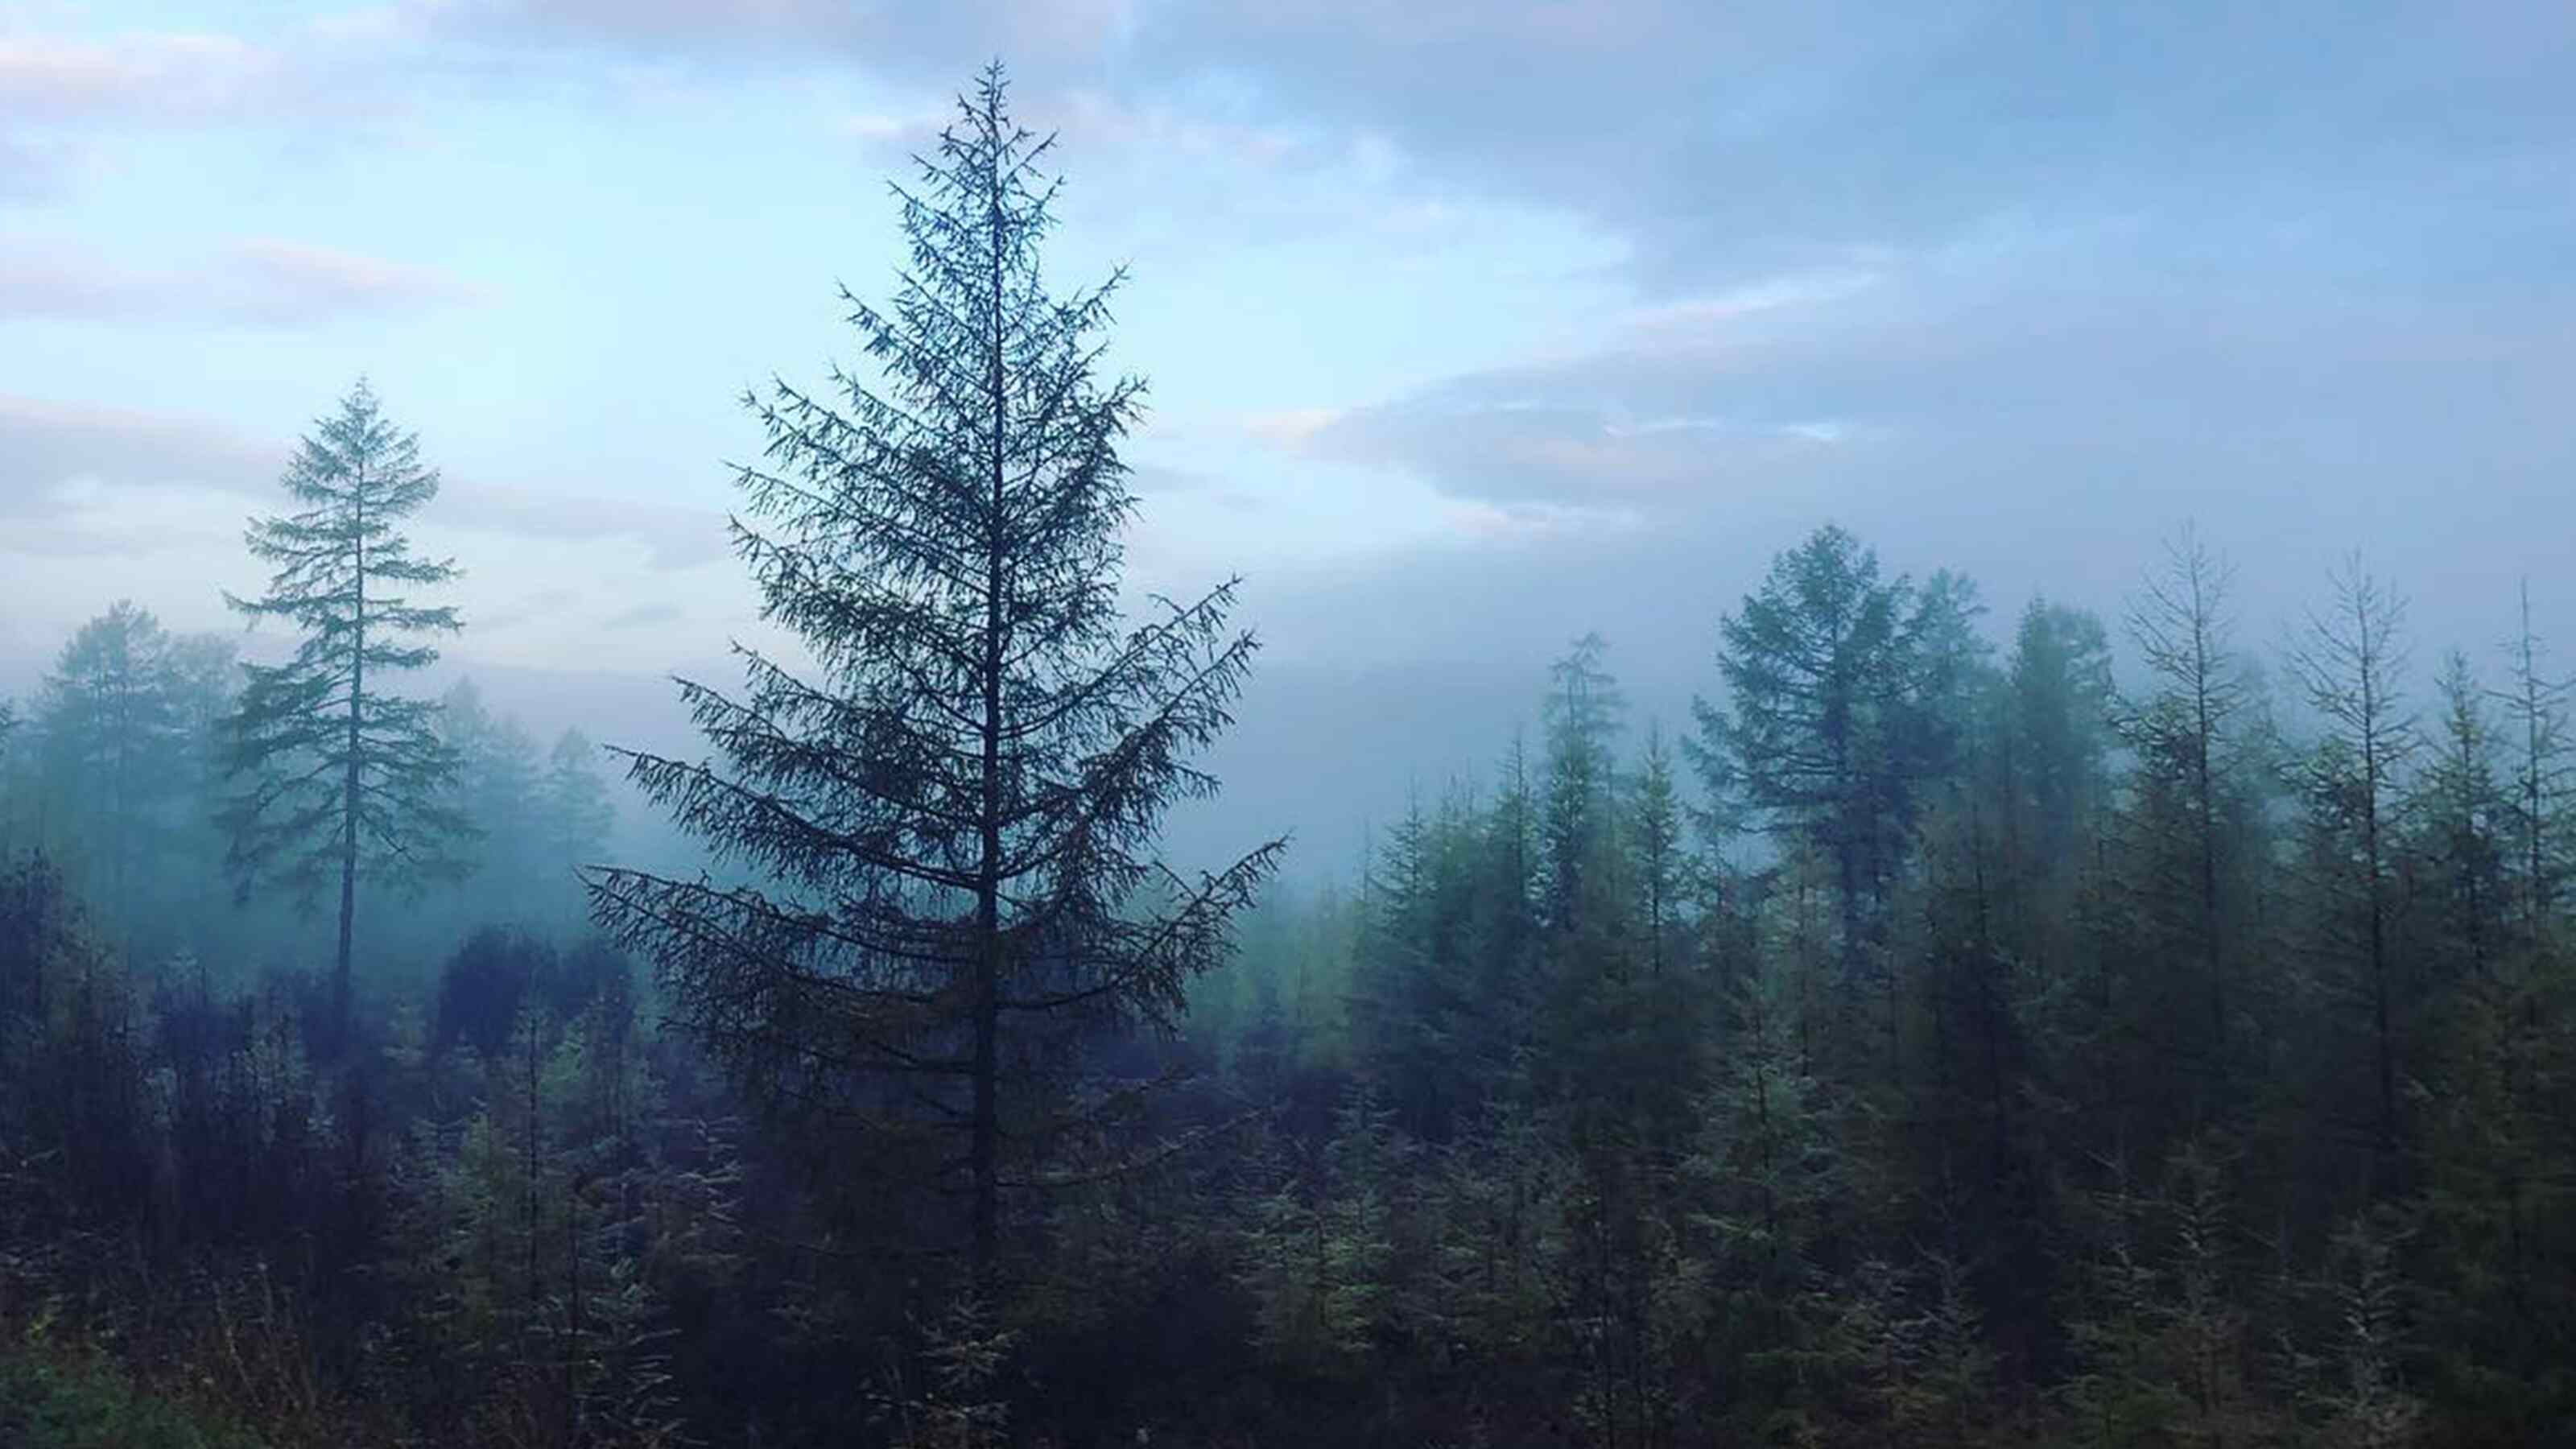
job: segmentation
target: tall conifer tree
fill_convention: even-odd
[[[2375,1083],[2374,1138],[2381,1153],[2393,1155],[2399,1144],[2401,1039],[2408,1024],[2393,929],[2402,891],[2396,864],[2401,790],[2421,742],[2402,690],[2408,664],[2403,632],[2405,602],[2388,584],[2364,572],[2356,555],[2331,577],[2335,605],[2310,617],[2307,639],[2291,661],[2324,728],[2302,774],[2311,830],[2316,833],[2324,942],[2353,980],[2346,988],[2368,1012],[2372,1075]]]
[[[1696,750],[1712,800],[1741,800],[1782,844],[1808,847],[1832,868],[1846,964],[1855,966],[1876,929],[1877,908],[1905,848],[1904,835],[1934,730],[1921,709],[1916,647],[1937,615],[1920,614],[1918,591],[1908,579],[1883,580],[1875,553],[1848,532],[1830,524],[1774,559],[1759,588],[1720,622],[1719,670],[1729,692],[1725,709],[1699,701]],[[1944,588],[1941,604],[1959,603]]]
[[[1188,758],[1223,730],[1256,644],[1227,626],[1231,582],[1186,605],[1157,600],[1141,626],[1123,627],[1117,595],[1123,526],[1136,507],[1116,447],[1140,412],[1141,383],[1100,377],[1101,334],[1118,277],[1091,291],[1051,295],[1039,271],[1055,186],[1038,171],[1051,146],[1012,123],[999,67],[984,72],[911,190],[895,187],[910,263],[883,311],[843,292],[879,380],[832,374],[833,399],[780,384],[747,401],[767,432],[766,463],[739,471],[747,515],[733,530],[772,621],[805,641],[807,671],[739,646],[747,686],[738,698],[683,680],[682,694],[723,765],[624,751],[635,785],[752,878],[735,887],[611,868],[589,875],[600,922],[659,961],[678,1017],[772,1099],[818,1103],[878,1134],[881,1171],[909,1148],[931,1185],[961,1198],[978,1276],[995,1262],[1005,1191],[1045,1178],[1047,1161],[1095,1122],[1070,1073],[1084,1027],[1172,1020],[1184,983],[1222,955],[1228,918],[1272,864],[1275,842],[1218,873],[1185,881],[1149,853],[1167,805],[1216,787]]]
[[[2233,642],[2235,570],[2188,526],[2165,544],[2163,557],[2127,609],[2127,629],[2152,682],[2147,694],[2123,707],[2121,732],[2138,761],[2130,813],[2142,858],[2134,872],[2149,926],[2173,944],[2165,948],[2197,968],[2206,1017],[2206,1077],[2220,1097],[2231,1061],[2232,1018],[2236,1013],[2230,887],[2231,854],[2246,849],[2232,792],[2255,693]]]
[[[396,526],[436,496],[439,476],[421,461],[418,439],[385,417],[364,380],[305,439],[281,481],[302,512],[255,518],[244,536],[253,556],[278,566],[264,597],[226,601],[252,620],[283,618],[304,636],[283,665],[244,665],[246,684],[228,724],[227,774],[244,783],[227,805],[231,867],[241,890],[273,877],[310,900],[336,878],[339,911],[328,1044],[336,1051],[346,1040],[357,890],[360,874],[382,874],[410,888],[459,870],[450,848],[469,828],[444,798],[456,772],[456,755],[435,730],[436,705],[387,692],[385,677],[431,664],[438,652],[418,637],[461,628],[453,607],[415,604],[405,588],[443,584],[459,574],[453,561],[418,557]]]

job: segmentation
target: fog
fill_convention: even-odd
[[[2545,1444],[2576,1423],[2576,1035],[2576,191],[2576,19],[2547,5],[2164,7],[1555,4],[429,0],[261,7],[34,3],[0,21],[0,1441],[37,1445],[888,1445]]]

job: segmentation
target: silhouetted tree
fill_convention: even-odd
[[[2203,1107],[2226,1098],[2244,1000],[2242,902],[2238,867],[2259,863],[2252,808],[2259,763],[2251,759],[2256,698],[2250,671],[2234,645],[2234,569],[2187,527],[2164,544],[2164,555],[2129,602],[2126,629],[2150,675],[2144,695],[2120,704],[2120,734],[2136,759],[2125,815],[2128,851],[2121,882],[2144,933],[2131,976],[2143,1003],[2141,1033],[2160,1044],[2159,1059],[2141,1066],[2160,1092],[2178,1092],[2191,1083]]]
[[[451,561],[419,558],[395,526],[435,497],[439,477],[421,462],[417,435],[396,429],[364,380],[304,441],[281,481],[302,512],[255,518],[244,536],[253,556],[279,567],[259,599],[225,598],[249,619],[281,618],[303,633],[298,649],[284,665],[244,665],[248,680],[229,724],[228,773],[249,782],[229,803],[230,864],[243,884],[275,875],[309,901],[335,873],[340,903],[327,1040],[335,1051],[346,1038],[358,879],[379,872],[410,887],[459,869],[449,849],[468,827],[444,797],[456,773],[456,755],[434,730],[435,705],[387,693],[383,676],[426,666],[437,650],[407,638],[461,628],[453,607],[416,605],[399,587],[444,584],[459,572]]]
[[[1777,839],[1811,848],[1832,866],[1846,960],[1861,951],[1872,906],[1901,849],[1896,795],[1906,786],[1902,750],[1912,724],[1904,717],[1909,583],[1882,580],[1876,555],[1839,527],[1828,526],[1774,560],[1760,587],[1720,623],[1719,671],[1729,690],[1724,708],[1698,704],[1702,769],[1722,769],[1712,795],[1740,794]]]
[[[2399,1142],[2400,1037],[2405,1008],[2392,920],[2396,905],[2395,851],[2401,783],[2420,742],[2404,702],[2404,600],[2385,583],[2363,571],[2356,557],[2332,576],[2334,604],[2310,616],[2308,638],[2292,661],[2324,728],[2303,773],[2322,909],[2321,923],[2331,979],[2362,1006],[2369,1018],[2373,1139],[2381,1155],[2393,1154]]]
[[[1005,1191],[1043,1184],[1042,1161],[1090,1125],[1065,1066],[1078,1023],[1170,1021],[1184,983],[1221,956],[1228,918],[1272,865],[1275,842],[1216,874],[1186,881],[1148,855],[1164,807],[1216,787],[1187,757],[1222,730],[1255,648],[1250,634],[1227,632],[1231,583],[1122,633],[1116,597],[1123,525],[1135,506],[1116,447],[1138,413],[1142,384],[1098,378],[1110,284],[1059,299],[1044,288],[1038,261],[1054,189],[1037,171],[1050,145],[1012,124],[999,67],[986,71],[899,204],[911,263],[886,311],[843,294],[882,380],[873,386],[836,372],[837,404],[780,384],[754,408],[768,434],[767,465],[740,471],[748,515],[734,539],[762,592],[764,617],[802,637],[816,666],[810,679],[747,647],[742,698],[684,681],[682,694],[726,766],[622,751],[641,790],[757,881],[731,887],[609,867],[590,874],[597,919],[660,962],[677,1016],[735,1068],[786,1098],[823,1099],[921,1146],[932,1181],[961,1192],[976,1267],[994,1264]]]

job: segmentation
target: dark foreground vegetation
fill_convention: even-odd
[[[620,754],[632,784],[696,844],[684,869],[614,862],[600,753],[574,735],[545,752],[465,689],[433,705],[389,688],[464,620],[410,596],[448,577],[395,532],[437,479],[363,388],[317,430],[285,482],[302,511],[253,526],[271,588],[241,607],[294,628],[301,652],[255,669],[124,604],[84,628],[0,741],[0,1444],[148,1446],[497,1445],[2531,1445],[2576,1439],[2576,739],[2529,614],[2507,648],[2416,667],[2397,594],[2356,566],[2326,583],[2301,643],[2265,662],[2234,636],[2227,563],[2185,534],[2147,563],[2118,619],[2042,601],[1997,622],[1964,577],[1891,577],[1860,539],[1823,527],[1711,623],[1708,700],[1688,722],[1629,719],[1604,642],[1583,638],[1531,692],[1540,726],[1484,778],[1426,793],[1332,892],[1263,890],[1275,845],[1205,875],[1163,869],[1151,847],[1253,659],[1224,589],[1121,622],[1117,534],[1133,506],[1115,456],[1139,389],[1094,373],[1106,296],[1042,288],[1043,147],[1011,126],[991,76],[901,205],[913,266],[883,311],[851,301],[878,381],[755,400],[770,447],[745,475],[737,547],[799,658],[744,652],[742,688],[685,685],[707,757]]]

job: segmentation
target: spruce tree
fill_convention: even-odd
[[[1232,582],[1185,604],[1158,599],[1132,629],[1120,616],[1121,530],[1136,508],[1117,446],[1140,414],[1142,383],[1101,377],[1102,332],[1119,275],[1090,291],[1050,294],[1039,269],[1056,186],[1039,172],[1052,147],[1010,120],[1001,70],[982,74],[911,189],[894,187],[910,258],[887,308],[844,294],[878,380],[833,372],[831,398],[786,385],[745,400],[767,433],[765,463],[740,469],[735,545],[762,593],[764,619],[802,638],[808,668],[737,645],[746,683],[739,698],[684,680],[681,693],[722,764],[623,750],[632,782],[746,878],[732,885],[605,867],[587,873],[600,924],[659,961],[676,1018],[775,1103],[812,1105],[873,1134],[872,1172],[895,1173],[908,1152],[920,1179],[961,1205],[979,1278],[996,1262],[1006,1193],[1044,1185],[1065,1151],[1097,1137],[1102,1097],[1076,1078],[1083,1032],[1172,1022],[1185,983],[1224,954],[1228,918],[1272,866],[1276,841],[1213,874],[1186,880],[1150,853],[1166,806],[1216,787],[1189,759],[1224,728],[1256,643],[1227,625]]]
[[[309,902],[336,877],[338,921],[327,1041],[333,1051],[346,1041],[358,879],[379,874],[412,889],[460,869],[451,848],[470,828],[445,799],[456,771],[456,755],[435,730],[436,705],[387,692],[385,676],[424,667],[438,652],[418,637],[461,628],[453,607],[416,604],[404,589],[445,583],[459,574],[453,561],[418,557],[396,526],[436,496],[439,476],[421,461],[417,435],[396,428],[362,379],[333,416],[319,420],[280,480],[302,511],[254,518],[244,537],[253,556],[278,566],[264,597],[225,599],[252,621],[281,618],[303,633],[295,653],[281,665],[244,665],[246,684],[227,725],[226,775],[242,783],[225,808],[231,843],[227,861],[244,896],[260,881],[275,879]]]

